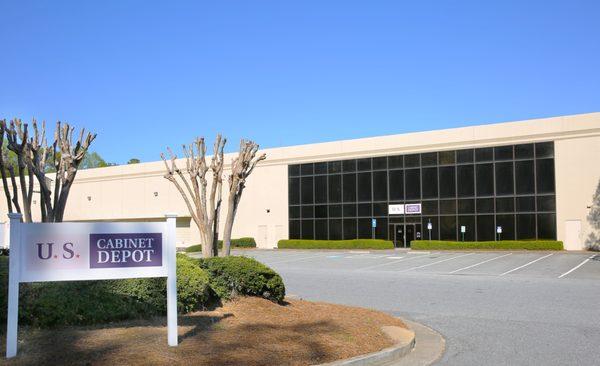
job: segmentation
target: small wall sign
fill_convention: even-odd
[[[414,214],[421,214],[421,203],[417,203],[413,204],[392,204],[388,205],[388,214],[391,215]]]

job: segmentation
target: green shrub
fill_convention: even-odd
[[[242,237],[244,238],[232,239],[231,244],[232,248],[255,248],[256,244],[255,239],[251,237]],[[203,247],[199,244],[197,245],[193,245],[186,248],[185,251],[186,253],[201,252]],[[218,240],[218,248],[221,249],[222,247],[222,240]]]
[[[103,281],[81,281],[28,283],[20,285],[20,319],[23,323],[41,327],[60,325],[82,325],[104,323],[114,321],[149,317],[166,313],[166,278],[141,278]],[[200,309],[211,300],[211,292],[208,275],[190,258],[181,254],[177,256],[177,268],[178,312],[185,312]],[[0,315],[2,321],[6,320],[8,265],[7,258],[0,258],[0,304],[2,308]]]
[[[390,241],[378,239],[364,239],[342,240],[304,240],[295,239],[291,240],[280,240],[278,243],[278,248],[283,249],[394,249],[394,244]]]
[[[235,256],[220,257],[201,259],[197,259],[201,267],[208,272],[210,279],[210,285],[217,295],[224,299],[228,299],[236,295],[245,295],[262,297],[272,301],[281,302],[285,296],[285,287],[282,279],[275,271],[263,264],[251,258]]]
[[[472,249],[517,250],[563,250],[563,241],[547,240],[513,240],[491,241],[467,241],[463,242],[451,241],[436,241],[438,240],[429,241],[421,240],[411,241],[411,248],[415,250],[435,250]]]

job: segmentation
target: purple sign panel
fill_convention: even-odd
[[[405,207],[405,213],[408,214],[420,214],[421,212],[421,204],[406,204]]]
[[[90,268],[142,267],[155,266],[162,266],[162,233],[111,233],[109,234],[90,234],[90,240],[89,244],[90,254]]]

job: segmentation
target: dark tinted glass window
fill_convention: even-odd
[[[372,207],[371,203],[360,203],[362,204],[358,204],[358,216],[363,216],[361,217],[367,216],[365,217],[370,217],[372,216],[371,207]]]
[[[313,191],[313,177],[302,177],[301,180],[301,202],[304,204],[309,204],[314,202]]]
[[[536,160],[537,178],[537,193],[554,193],[555,189],[554,174],[554,159],[546,159],[542,160]]]
[[[507,197],[505,198],[497,198],[496,201],[496,212],[514,212],[514,198],[512,197]]]
[[[437,184],[438,180],[437,173],[437,168],[422,168],[422,190],[423,188],[422,197],[425,198],[434,198],[438,197],[438,188]]]
[[[344,240],[352,239],[356,239],[357,237],[357,224],[356,219],[344,219],[343,222],[343,236]]]
[[[289,165],[288,168],[288,175],[291,176],[298,176],[300,173],[300,166],[298,165]]]
[[[301,167],[301,175],[310,175],[314,174],[314,167],[312,163],[307,163],[309,164],[302,164]]]
[[[308,206],[302,206],[301,211],[302,218],[314,218],[314,206],[310,205]]]
[[[536,239],[536,231],[535,214],[516,214],[517,220],[517,240],[530,239]]]
[[[458,234],[458,239],[462,241],[464,236],[464,241],[475,241],[475,229],[476,231],[475,222],[475,216],[458,216],[458,224],[457,228]],[[465,226],[465,232],[461,234],[461,226]]]
[[[314,221],[312,220],[302,220],[301,223],[301,231],[302,239],[314,239]]]
[[[476,178],[477,196],[489,196],[494,194],[494,185],[493,164],[480,164],[476,166]]]
[[[462,165],[457,167],[457,178],[458,182],[457,187],[458,197],[465,197],[474,196],[474,165]]]
[[[438,164],[438,158],[437,153],[423,153],[425,154],[421,154],[421,165],[424,166],[434,166]]]
[[[352,172],[356,171],[356,160],[352,159],[353,160],[346,160],[342,161],[342,166],[343,172]]]
[[[477,241],[494,241],[496,233],[496,229],[494,223],[494,215],[478,215],[477,218]]]
[[[440,239],[443,240],[452,240],[452,241],[456,240],[457,235],[456,231],[457,227],[456,228],[457,220],[455,216],[440,216]]]
[[[330,175],[328,178],[328,198],[329,202],[341,202],[341,190],[342,184],[341,179],[341,175]]]
[[[556,209],[555,196],[541,196],[537,197],[537,211],[555,211]]]
[[[475,211],[475,200],[473,199],[460,199],[462,200],[458,200],[458,213],[461,214],[467,214],[474,213]]]
[[[343,202],[352,202],[356,201],[356,174],[343,174]]]
[[[371,170],[371,159],[369,158],[365,158],[363,159],[358,159],[357,162],[357,168],[360,172],[361,171]]]
[[[315,174],[326,174],[327,172],[327,163],[325,162],[321,162],[323,163],[315,163],[314,166],[314,170]]]
[[[328,238],[328,224],[327,220],[315,220],[315,239],[320,240],[327,240]]]
[[[420,190],[420,173],[419,169],[410,169],[405,171],[405,193],[406,199],[421,199]]]
[[[372,201],[371,188],[371,173],[358,173],[358,201]]]
[[[423,201],[422,204],[422,214],[425,215],[437,215],[438,213],[438,203],[437,199],[432,201]]]
[[[389,172],[389,199],[393,201],[398,200],[404,200],[404,184],[403,180],[404,176],[404,171],[400,170],[393,170]]]
[[[356,217],[357,215],[357,208],[356,204],[344,204],[343,207],[343,216],[346,217]]]
[[[439,152],[439,164],[442,165],[453,164],[456,162],[455,155],[455,151],[441,151],[443,152]]]
[[[387,200],[387,171],[377,171],[373,173],[373,200],[378,201],[382,201]],[[402,179],[399,181],[402,182]]]
[[[496,226],[500,226],[502,228],[502,232],[499,237],[500,240],[515,240],[515,215],[509,215],[503,214],[505,215],[496,215]]]
[[[301,239],[300,226],[300,221],[298,220],[290,220],[289,225],[289,238],[292,239]]]
[[[403,156],[392,156],[388,157],[388,168],[391,169],[398,168],[402,168],[403,166]]]
[[[439,167],[439,190],[441,198],[445,198],[456,197],[455,171],[455,166],[451,166],[447,167]]]
[[[534,156],[534,145],[532,144],[524,144],[520,145],[516,145],[515,148],[515,158],[518,159],[526,159],[533,158]]]
[[[492,198],[484,198],[482,199],[477,199],[476,202],[477,206],[476,207],[476,211],[479,213],[493,213],[494,211],[494,199]]]
[[[290,206],[289,209],[289,218],[291,219],[295,219],[300,218],[300,206]]]
[[[374,203],[373,206],[373,216],[377,216],[375,217],[382,216],[387,216],[388,214],[388,207],[387,203]]]
[[[337,173],[341,172],[341,170],[342,166],[341,161],[334,161],[332,162],[328,162],[328,172],[331,173]]]
[[[510,195],[514,194],[514,187],[513,166],[513,162],[503,162],[501,163],[496,163],[495,167],[496,189],[496,195]]]
[[[342,238],[342,220],[340,219],[330,219],[329,222],[329,239],[332,240],[341,240]]]
[[[476,162],[480,162],[491,161],[493,160],[493,148],[477,148],[479,149],[475,149],[475,156]]]
[[[315,195],[315,203],[327,203],[327,176],[317,176],[313,179],[315,179],[314,183]]]
[[[372,166],[373,170],[387,169],[387,157],[377,157],[372,159]]]
[[[548,142],[544,143],[536,143],[535,146],[536,158],[549,158],[554,157],[554,146],[553,142]]]
[[[315,217],[318,218],[327,218],[328,216],[328,206],[326,205],[319,205],[315,206]]]
[[[440,214],[455,214],[457,209],[456,204],[456,200],[441,200],[440,203]]]
[[[372,226],[371,219],[367,218],[368,219],[358,219],[358,238],[365,239],[371,239],[372,237]]]
[[[495,160],[512,160],[513,158],[513,147],[512,145],[510,146],[506,146],[498,147],[494,148],[494,156]]]
[[[289,181],[289,204],[293,204],[292,205],[301,203],[300,202],[300,178],[290,178]]]
[[[515,169],[516,191],[517,194],[531,194],[535,192],[534,179],[534,168],[533,161],[515,161]]]
[[[404,161],[405,167],[418,167],[420,164],[420,154],[410,154],[412,155],[407,155],[404,157]]]
[[[538,234],[538,239],[543,239],[556,240],[556,214],[538,214],[537,218]]]
[[[531,212],[535,211],[535,198],[532,196],[527,196],[523,197],[517,197],[516,200],[517,207],[517,211],[522,212]]]
[[[342,217],[342,205],[329,205],[329,217]]]
[[[474,156],[473,158],[474,150],[472,149],[469,149],[465,150],[457,150],[456,155],[457,163],[470,163],[474,161]]]
[[[378,239],[388,240],[388,220],[384,218],[378,218],[377,221],[377,225],[375,229],[375,238]]]

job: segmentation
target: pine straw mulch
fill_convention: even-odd
[[[390,339],[382,333],[381,327],[385,325],[405,326],[400,320],[384,313],[366,309],[298,300],[290,300],[284,305],[279,305],[263,299],[247,297],[242,297],[212,311],[198,312],[179,317],[179,346],[175,348],[167,347],[165,318],[124,322],[95,327],[72,327],[48,330],[22,328],[19,337],[19,356],[8,362],[3,359],[0,364],[13,365],[162,365],[307,365],[328,362],[377,351],[392,345]],[[4,356],[5,339],[3,333],[1,351]]]

